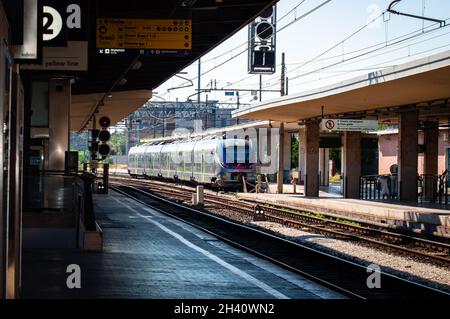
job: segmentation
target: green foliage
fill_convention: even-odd
[[[111,155],[126,155],[126,137],[124,133],[115,132],[115,133],[111,135],[111,140],[107,143],[110,145],[111,151]]]
[[[113,157],[112,156],[108,156],[104,161],[102,161],[103,163],[112,164],[114,163]]]
[[[71,151],[78,151],[78,163],[80,167],[85,163],[89,161],[88,142],[88,135],[86,131],[81,133],[71,133],[70,137]],[[111,138],[108,142],[111,149],[111,154],[102,162],[112,164],[114,163],[112,156],[117,155],[126,155],[126,135],[122,132],[116,132],[111,134]]]
[[[336,171],[339,175],[341,172],[341,149],[339,148],[329,149],[330,155],[330,160],[334,160],[336,169]]]
[[[298,168],[299,166],[299,141],[298,139],[293,137],[291,143],[291,169]]]
[[[287,207],[282,207],[269,204],[264,205],[271,208],[279,209],[283,211],[299,215],[306,216],[319,219],[325,220],[334,221],[342,223],[349,225],[363,227],[360,223],[350,220],[342,218],[330,216],[327,216],[321,213],[315,212],[308,212],[297,210],[292,209]]]

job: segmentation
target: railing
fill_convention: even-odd
[[[443,204],[448,205],[449,201],[449,194],[450,188],[448,176],[447,174],[441,175],[437,175],[423,174],[418,176],[418,202],[422,203]]]
[[[371,200],[397,200],[399,183],[397,174],[393,174],[391,175],[378,175],[362,176],[360,180],[360,199]],[[417,191],[417,199],[418,203],[442,204],[449,205],[450,181],[447,174],[439,175],[427,175],[423,174],[418,176]]]
[[[108,194],[109,178],[109,164],[105,163],[93,165],[92,166],[87,163],[83,163],[83,174],[89,174],[93,179],[93,186],[92,190],[96,193],[104,194]]]
[[[398,199],[398,179],[397,175],[370,175],[361,177],[360,182],[360,199],[372,200],[383,199]]]
[[[88,173],[84,173],[76,178],[74,185],[74,210],[76,213],[78,222],[82,222],[87,230],[96,230],[96,220],[94,211],[92,194],[93,184],[95,180],[95,176]],[[79,229],[79,223],[76,228]]]

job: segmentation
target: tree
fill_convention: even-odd
[[[291,141],[291,169],[298,168],[299,166],[299,141],[294,135]]]
[[[120,132],[115,132],[115,133],[111,135],[111,138],[109,142],[111,150],[111,154],[116,155],[126,155],[126,138],[124,133]]]

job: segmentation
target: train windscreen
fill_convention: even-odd
[[[244,145],[246,146],[238,146],[234,145],[234,146],[231,145],[223,149],[223,163],[228,165],[245,164],[253,164],[250,155],[250,148],[248,144]]]

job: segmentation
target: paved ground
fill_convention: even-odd
[[[42,250],[24,250],[23,271],[23,298],[71,298],[75,297],[92,298],[247,298],[341,298],[338,294],[258,258],[238,250],[194,228],[169,218],[155,211],[142,206],[116,193],[105,196],[95,196],[95,205],[98,221],[104,232],[104,253],[85,253],[78,251]],[[66,285],[66,267],[70,264],[78,264],[81,268],[81,289],[68,289]]]

